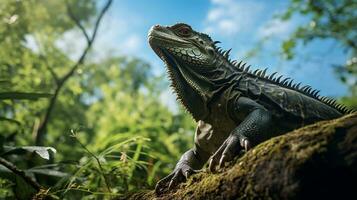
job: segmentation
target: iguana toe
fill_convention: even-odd
[[[240,140],[240,145],[241,143],[242,149],[243,147],[245,151],[247,151],[251,148],[251,144],[249,140],[246,138],[244,138]]]
[[[183,182],[188,179],[191,175],[200,171],[201,170],[193,170],[189,165],[182,163],[180,164],[179,164],[173,172],[158,182],[155,188],[156,195],[157,194],[162,194],[168,187],[168,191],[169,190],[173,188],[182,182]]]
[[[178,184],[179,180],[179,172],[177,171],[170,181],[168,186],[169,190],[171,189]]]
[[[157,194],[161,194],[164,190],[166,187],[167,182],[170,180],[171,183],[171,179],[174,175],[174,173],[172,173],[170,174],[159,181],[157,183],[155,187],[155,193]]]
[[[216,167],[218,163],[219,168],[223,167],[225,162],[230,161],[239,153],[242,148],[240,144],[238,136],[234,135],[231,135],[225,140],[221,146],[215,153],[212,157],[210,162],[209,167],[210,171],[214,172]]]
[[[219,162],[219,168],[222,168],[224,164],[227,160],[227,156],[223,155],[222,156]]]

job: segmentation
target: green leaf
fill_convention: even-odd
[[[291,39],[289,40],[287,40],[283,42],[282,46],[283,54],[285,55],[287,60],[291,60],[294,57],[293,50],[296,45],[296,44],[295,40]]]
[[[0,136],[0,152],[3,152],[4,151],[4,147],[5,137],[1,135]]]
[[[48,176],[62,177],[66,177],[70,176],[70,174],[56,170],[50,169],[29,169],[24,171],[32,173],[47,175]]]
[[[45,159],[49,160],[50,154],[49,156],[49,151],[52,151],[54,153],[58,152],[52,147],[33,146],[24,146],[26,147],[21,147],[24,149],[30,152],[34,152],[38,154],[41,157]]]
[[[15,188],[16,198],[19,199],[32,199],[33,195],[36,194],[36,190],[25,181],[24,182],[23,178],[17,175],[15,175],[16,177],[16,184]]]
[[[36,100],[40,98],[47,98],[52,97],[52,94],[46,93],[35,93],[17,92],[1,92],[0,95],[0,100],[8,99],[12,99],[25,100],[25,99],[30,100]]]
[[[48,159],[47,160],[50,158],[49,151],[51,151],[54,153],[58,152],[52,147],[34,146],[13,147],[8,146],[4,146],[4,148],[6,152],[1,155],[19,154],[23,154],[26,152],[33,152],[37,154],[44,159]]]
[[[9,84],[11,82],[8,80],[4,80],[0,79],[0,84]]]
[[[0,165],[0,179],[6,179],[10,181],[15,182],[16,180],[13,172],[6,167],[2,165]],[[1,183],[0,186],[1,188]]]
[[[18,121],[13,119],[0,116],[0,121],[6,121],[17,124],[17,125],[21,125],[21,122]]]

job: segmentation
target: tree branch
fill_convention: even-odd
[[[94,29],[91,37],[89,37],[89,35],[81,24],[76,17],[75,17],[72,12],[72,15],[70,9],[68,9],[68,13],[71,18],[81,30],[84,36],[87,40],[87,45],[83,52],[77,61],[71,68],[63,77],[59,78],[57,86],[55,89],[53,97],[50,100],[50,102],[45,115],[44,119],[41,124],[35,137],[35,141],[36,145],[42,145],[44,136],[46,134],[47,126],[48,123],[55,105],[56,104],[58,95],[60,91],[66,82],[74,73],[79,66],[83,63],[85,59],[87,54],[91,48],[94,41],[95,40],[100,23],[104,15],[107,11],[112,3],[112,0],[107,0],[106,4],[105,5],[102,9],[97,18],[95,22]],[[66,7],[69,8],[69,6]]]
[[[10,170],[14,173],[22,178],[37,191],[38,191],[42,188],[43,188],[40,184],[35,181],[30,177],[22,170],[16,167],[15,165],[8,161],[0,157],[0,164],[4,166]]]
[[[41,54],[39,55],[41,59],[43,59],[46,65],[46,68],[49,70],[51,75],[55,81],[56,85],[58,85],[59,81],[58,75],[56,73],[53,69],[51,66],[50,68],[50,66],[47,59],[46,58],[43,54]]]
[[[90,38],[87,32],[84,27],[80,22],[79,20],[74,14],[68,2],[69,1],[66,1],[66,5],[68,14],[70,17],[75,23],[82,32],[86,39],[87,45],[89,45],[91,39]]]
[[[94,28],[93,33],[89,40],[86,48],[85,49],[77,62],[68,73],[64,75],[60,81],[63,82],[64,82],[71,76],[72,76],[75,71],[83,62],[95,39],[96,37],[97,31],[98,29],[103,16],[109,8],[112,2],[112,0],[108,0],[106,4],[101,11],[95,23],[95,27]],[[88,36],[88,35],[85,30],[86,29],[82,29],[84,30],[83,34]],[[76,24],[80,24],[79,20],[78,22],[77,20]],[[74,19],[76,19],[75,17]]]

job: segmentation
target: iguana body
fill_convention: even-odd
[[[269,138],[308,124],[323,120],[336,118],[351,112],[331,99],[319,96],[317,91],[308,86],[300,87],[300,84],[295,84],[289,79],[275,78],[275,73],[270,76],[266,75],[266,70],[259,70],[252,72],[244,64],[229,60],[229,51],[222,51],[208,35],[194,31],[189,25],[181,23],[168,27],[156,25],[152,27],[148,36],[149,42],[154,51],[166,64],[173,88],[182,104],[198,123],[195,135],[195,144],[193,148],[184,153],[172,173],[157,183],[156,191],[160,193],[167,184],[170,188],[182,181],[204,165],[211,156],[209,167],[212,172],[217,165],[221,167],[224,162],[232,160],[242,149],[247,150],[251,147]]]

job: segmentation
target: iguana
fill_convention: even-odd
[[[188,25],[183,23],[178,23],[172,26],[164,26],[156,25],[151,28],[148,35],[149,44],[154,51],[165,63],[172,87],[182,105],[192,116],[197,123],[193,148],[184,153],[178,162],[173,172],[158,182],[155,191],[160,194],[166,188],[172,188],[179,183],[184,181],[203,166],[210,159],[208,168],[213,171],[218,167],[222,167],[226,161],[230,161],[243,150],[247,151],[252,147],[265,140],[292,130],[318,121],[336,118],[354,111],[336,103],[336,101],[319,95],[319,91],[313,89],[309,86],[300,87],[301,83],[296,84],[289,78],[276,77],[276,73],[269,75],[265,74],[267,69],[251,71],[249,66],[242,62],[232,61],[229,57],[230,50],[224,51],[219,47],[217,47],[218,41],[214,41],[206,34],[195,31]]]

